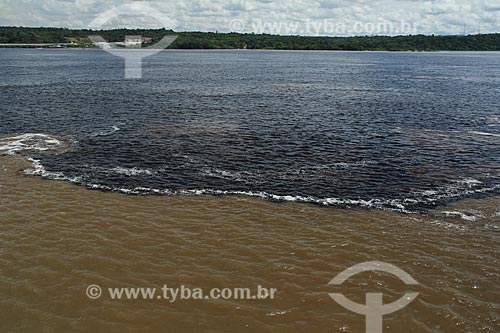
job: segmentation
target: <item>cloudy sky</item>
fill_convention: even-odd
[[[413,33],[434,34],[451,34],[500,32],[500,0],[435,0],[431,1],[409,0],[270,0],[155,0],[151,1],[93,0],[0,0],[0,26],[47,26],[77,28],[84,28],[97,25],[104,28],[123,27],[133,27],[150,28],[163,27],[181,31],[196,31],[245,32],[311,35],[354,35],[377,34],[392,35]]]

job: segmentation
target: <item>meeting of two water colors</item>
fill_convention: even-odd
[[[256,196],[279,201],[295,201],[342,207],[360,207],[386,209],[408,212],[422,211],[460,199],[492,196],[500,194],[500,57],[498,53],[395,53],[259,51],[165,51],[145,59],[143,79],[125,81],[123,60],[98,50],[0,50],[1,68],[0,97],[5,102],[0,105],[0,154],[26,153],[35,165],[32,173],[49,178],[64,179],[93,188],[135,194],[232,194]]]

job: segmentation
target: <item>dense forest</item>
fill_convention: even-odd
[[[110,42],[124,41],[125,36],[138,35],[151,38],[153,43],[159,40],[167,34],[176,34],[179,38],[168,48],[181,49],[265,49],[292,50],[351,50],[364,51],[375,50],[398,51],[442,51],[446,50],[459,51],[500,51],[500,34],[489,34],[458,36],[410,35],[389,37],[385,36],[326,37],[283,36],[263,34],[215,33],[203,32],[184,32],[176,33],[170,30],[160,29],[147,30],[135,29],[120,29],[97,31],[53,28],[0,27],[0,44],[73,43],[68,47],[93,47],[87,36],[92,35],[99,35]]]

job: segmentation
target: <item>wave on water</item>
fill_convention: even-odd
[[[446,217],[454,217],[459,218],[463,220],[474,222],[475,221],[479,218],[484,217],[481,213],[476,215],[469,212],[455,211],[441,211],[443,212],[439,212]]]
[[[472,134],[484,136],[496,137],[500,137],[500,134],[491,133],[475,131],[471,131],[470,133]]]
[[[37,176],[48,179],[55,180],[61,180],[68,181],[75,184],[81,184],[81,177],[67,177],[64,173],[60,172],[51,172],[46,170],[39,160],[30,157],[26,158],[32,163],[32,168],[27,169],[23,170],[26,175]]]
[[[79,184],[80,181],[78,177],[66,177],[62,172],[51,172],[46,170],[39,159],[36,159],[30,156],[36,154],[60,154],[69,151],[76,142],[69,140],[55,137],[47,134],[39,133],[28,133],[19,135],[0,137],[0,156],[13,155],[18,155],[25,156],[32,165],[32,168],[24,170],[25,174],[56,180],[64,180]]]
[[[34,153],[61,153],[66,151],[70,148],[71,144],[70,142],[46,134],[36,133],[27,133],[27,134],[5,137],[0,138],[0,155],[16,155],[14,154],[28,155]]]
[[[66,139],[60,138],[46,134],[40,133],[28,133],[19,135],[0,137],[0,156],[4,155],[18,155],[25,156],[32,165],[32,168],[24,170],[24,174],[38,176],[45,178],[57,180],[66,180],[75,183],[79,182],[79,177],[66,177],[62,172],[51,172],[46,170],[39,159],[36,159],[30,156],[36,154],[60,154],[69,151],[76,142]]]
[[[273,201],[309,203],[344,208],[351,208],[358,207],[363,208],[396,211],[406,213],[418,213],[424,211],[423,207],[435,207],[442,203],[474,195],[496,191],[500,189],[500,184],[492,184],[485,179],[464,178],[450,181],[447,185],[430,189],[411,192],[399,198],[387,198],[379,197],[369,198],[327,197],[323,198],[310,195],[287,195],[271,193],[263,191],[240,190],[202,189],[181,189],[177,190],[145,187],[110,186],[90,180],[84,180],[84,175],[68,176],[61,172],[48,171],[37,156],[39,155],[64,153],[70,150],[75,142],[67,139],[40,133],[26,133],[28,134],[17,135],[0,138],[0,155],[23,155],[32,163],[32,168],[25,170],[25,174],[56,180],[64,180],[93,189],[136,195],[236,195],[256,197]],[[206,167],[199,171],[206,177],[212,177],[240,181],[258,186],[258,180],[249,172],[238,172]],[[146,177],[155,175],[157,171],[145,168],[116,166],[103,170],[115,174],[124,175],[128,177]],[[339,168],[349,168],[362,167],[372,163],[372,161],[363,161],[352,163],[337,163],[332,167]],[[477,216],[449,211],[440,215],[448,217],[456,217],[472,222]]]
[[[500,185],[489,187],[479,187],[482,182],[472,179],[462,179],[454,182],[448,186],[429,191],[415,192],[412,198],[393,199],[381,198],[363,199],[341,198],[332,197],[330,198],[319,198],[312,196],[288,195],[279,195],[270,193],[263,191],[246,191],[207,189],[179,190],[148,188],[150,187],[117,188],[100,184],[86,184],[86,186],[92,189],[115,192],[132,195],[181,195],[188,196],[211,195],[217,196],[230,195],[254,197],[277,202],[291,202],[317,204],[324,206],[328,206],[346,208],[357,208],[373,209],[395,211],[408,214],[424,212],[420,210],[408,208],[420,205],[431,205],[442,200],[449,199],[458,198],[470,195],[484,193],[500,189]],[[454,217],[458,216],[468,221],[473,221],[476,217],[465,214],[453,214],[449,212],[445,217]]]
[[[117,188],[105,185],[89,183],[85,185],[92,189],[115,192],[133,195],[180,195],[189,196],[212,195],[217,196],[230,195],[256,197],[263,199],[280,202],[296,202],[303,203],[320,204],[325,206],[356,207],[375,209],[399,211],[405,213],[413,213],[413,211],[407,210],[403,203],[405,200],[377,199],[372,199],[368,200],[358,199],[326,198],[322,199],[311,196],[303,196],[281,195],[274,194],[261,191],[237,191],[209,189],[181,190],[157,189],[145,187],[125,188]]]
[[[235,181],[249,183],[253,182],[257,182],[257,181],[250,172],[232,172],[224,170],[219,169],[203,168],[200,173],[205,176],[223,179],[233,180]]]
[[[129,176],[134,176],[143,174],[148,175],[152,175],[153,173],[152,171],[147,169],[133,168],[116,167],[110,170],[114,171],[113,172],[124,175]]]
[[[487,122],[494,123],[500,123],[500,115],[494,115],[496,116],[492,116],[487,119],[489,121]]]
[[[107,131],[103,131],[95,133],[92,136],[96,137],[109,136],[121,130],[122,129],[117,126],[112,126],[112,128],[111,129]]]

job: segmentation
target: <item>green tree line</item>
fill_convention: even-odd
[[[99,35],[110,42],[124,41],[125,36],[136,35],[152,38],[153,43],[159,40],[167,34],[176,34],[179,38],[168,48],[181,49],[254,49],[301,50],[341,50],[368,51],[372,50],[393,51],[500,51],[500,34],[458,35],[443,36],[427,35],[381,36],[328,37],[285,36],[262,34],[220,33],[200,32],[181,32],[177,33],[171,30],[159,29],[119,29],[95,31],[83,29],[46,28],[8,27],[0,27],[0,44],[72,43],[80,47],[91,45],[88,36],[93,35]]]

